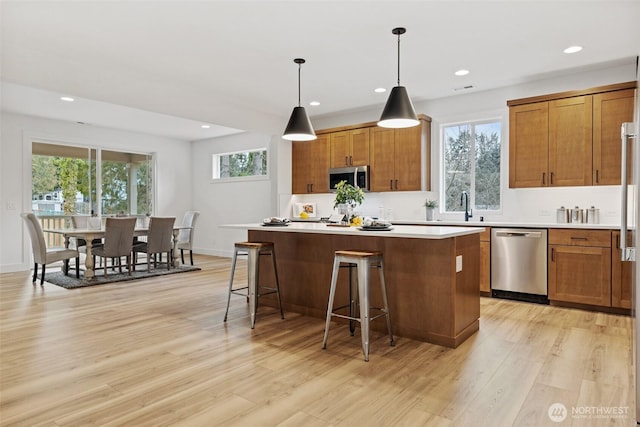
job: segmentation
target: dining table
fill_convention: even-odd
[[[95,276],[95,268],[91,242],[95,239],[101,239],[105,237],[106,230],[103,225],[101,228],[73,228],[69,227],[59,228],[51,228],[43,229],[43,232],[58,234],[63,236],[64,240],[64,244],[68,249],[71,238],[83,239],[87,242],[86,249],[85,269],[84,280],[92,280]],[[173,227],[173,238],[172,263],[173,267],[178,267],[180,264],[177,247],[177,238],[180,231],[193,228],[188,226],[177,225]],[[134,237],[147,236],[149,231],[148,227],[136,227],[134,230]]]

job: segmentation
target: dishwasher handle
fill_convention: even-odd
[[[520,237],[533,238],[540,239],[542,236],[542,232],[528,232],[508,231],[496,231],[496,237]]]

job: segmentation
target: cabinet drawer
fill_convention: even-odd
[[[611,247],[611,231],[607,230],[568,229],[549,229],[548,239],[550,245],[584,246],[599,247]]]

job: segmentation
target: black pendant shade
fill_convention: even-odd
[[[283,135],[283,138],[287,140],[300,141],[306,141],[315,140],[317,137],[305,109],[301,106],[300,99],[300,78],[301,64],[305,63],[305,60],[301,58],[297,58],[293,60],[298,66],[298,106],[294,108],[291,115]]]
[[[407,29],[399,27],[392,30],[393,34],[398,36],[398,84],[392,89],[377,126],[389,128],[404,128],[416,126],[420,123],[417,117],[415,110],[405,87],[400,85],[400,35],[405,33]]]
[[[288,123],[284,132],[283,138],[288,140],[303,141],[315,140],[317,138],[309,118],[304,107],[300,106],[296,106],[293,110]]]
[[[403,128],[417,126],[419,122],[412,103],[404,86],[397,86],[392,89],[377,126],[389,128]]]

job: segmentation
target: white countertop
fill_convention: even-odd
[[[368,231],[362,230],[358,227],[341,227],[331,226],[324,223],[311,222],[307,223],[303,222],[293,222],[285,226],[264,226],[260,224],[234,224],[222,225],[219,227],[230,228],[241,228],[249,230],[258,231],[289,232],[326,234],[339,234],[365,236],[392,237],[407,238],[438,239],[444,239],[461,236],[480,233],[486,230],[483,226],[431,226],[427,227],[420,225],[393,225],[390,230],[384,231]]]
[[[446,226],[482,227],[496,227],[531,228],[558,228],[581,229],[607,229],[620,230],[620,224],[600,224],[578,223],[542,223],[520,222],[499,222],[472,220],[467,222],[463,221],[445,221],[447,220],[425,221],[393,220],[393,224],[404,225],[437,226],[437,227]]]

